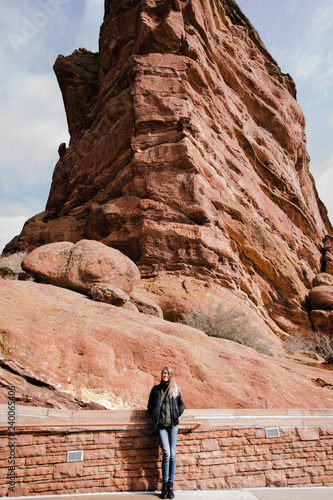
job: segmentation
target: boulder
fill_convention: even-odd
[[[140,274],[137,267],[131,260],[116,249],[108,247],[100,242],[89,240],[82,240],[75,244],[68,242],[53,243],[37,248],[25,257],[22,263],[22,268],[39,280],[83,293],[88,293],[92,287],[98,284],[109,284],[129,294],[140,279]]]
[[[314,287],[321,286],[333,286],[333,276],[332,274],[324,273],[318,273],[314,279],[313,285]]]
[[[29,275],[22,270],[21,264],[24,258],[28,254],[25,252],[17,252],[17,253],[10,255],[0,257],[0,277],[7,279],[20,279],[22,280],[29,279]]]
[[[129,301],[130,297],[122,290],[109,284],[99,284],[94,286],[89,290],[88,295],[93,299],[99,301],[108,303],[113,305],[122,307],[126,303]]]
[[[332,338],[333,326],[333,311],[327,310],[319,310],[315,309],[310,312],[312,322],[315,330]]]
[[[331,247],[325,252],[324,257],[324,265],[325,273],[327,273],[331,275],[333,275],[333,252],[331,248]]]
[[[323,240],[323,246],[326,252],[332,249],[333,245],[333,236],[331,235],[325,235],[324,239]]]
[[[152,300],[148,298],[141,294],[133,292],[130,298],[130,302],[134,304],[140,312],[147,314],[148,314],[159,317],[159,318],[163,318],[163,312],[161,308]]]
[[[310,292],[308,297],[311,309],[311,310],[315,310],[332,311],[333,309],[333,286],[326,286],[317,286],[313,288]]]

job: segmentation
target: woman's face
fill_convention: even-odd
[[[169,381],[170,377],[168,370],[164,369],[162,372],[162,380],[166,382]]]

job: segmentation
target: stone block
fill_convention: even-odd
[[[199,466],[199,462],[195,455],[191,454],[179,454],[178,452],[177,457],[177,464],[184,466],[185,465],[191,465],[198,464]]]
[[[317,461],[322,460],[326,460],[327,458],[327,452],[325,451],[317,451],[312,454],[313,459]]]
[[[268,470],[270,471],[266,471],[265,475],[266,479],[266,485],[269,487],[286,487],[287,483],[286,474],[284,470]]]
[[[269,445],[245,445],[242,449],[244,454],[248,456],[257,456],[266,455],[270,453],[270,449]]]
[[[325,474],[325,470],[323,466],[315,466],[311,467],[305,467],[304,470],[306,474],[306,475],[313,476],[324,476]]]
[[[150,436],[144,436],[142,437],[138,437],[133,439],[132,444],[133,448],[136,449],[146,449],[155,448],[154,443],[151,438]]]
[[[84,455],[85,460],[95,460],[113,458],[115,455],[115,450],[111,448],[108,448],[104,449],[93,449],[85,450]]]
[[[210,467],[210,472],[211,476],[215,478],[218,477],[224,477],[236,475],[236,471],[235,466],[234,464],[224,464],[220,465],[215,465]]]
[[[307,461],[304,457],[303,459],[297,459],[281,460],[277,460],[272,462],[274,469],[278,469],[297,468],[306,467],[307,465]]]
[[[197,481],[195,480],[189,480],[181,478],[179,480],[176,473],[174,485],[174,489],[177,490],[196,490],[197,488]]]
[[[136,449],[138,450],[130,449],[126,449],[120,450],[116,449],[112,451],[114,451],[117,458],[126,458],[126,459],[134,457],[138,458],[139,457],[147,457],[151,456],[151,452],[152,453],[150,449],[146,450],[147,449]]]
[[[63,409],[62,409],[51,408],[47,409],[47,416],[51,418],[55,418],[65,420],[69,422],[72,416],[72,411]]]
[[[288,478],[287,482],[287,486],[300,486],[298,487],[304,486],[308,486],[311,484],[312,480],[309,476],[303,476],[305,477],[300,477]]]
[[[182,450],[187,453],[200,453],[202,451],[201,447],[201,443],[199,443],[196,445],[185,446],[187,447]]]
[[[20,434],[18,435],[17,436],[17,446],[24,446],[36,444],[40,444],[36,438],[40,436],[33,437],[33,435],[31,434]]]
[[[120,440],[118,440],[116,445],[118,449],[124,449],[133,448],[134,444],[134,438],[130,438],[126,439],[124,438]],[[149,441],[149,438],[148,439]]]
[[[44,444],[45,445],[18,446],[16,449],[16,456],[19,457],[42,457],[46,456],[46,445]]]
[[[8,491],[8,487],[5,488],[3,493],[1,493],[4,497],[8,495],[10,498],[11,496],[18,497],[23,497],[29,495],[30,491],[29,485],[28,485],[21,482],[15,484],[15,491],[13,492]]]
[[[208,425],[209,427],[218,428],[242,428],[240,429],[252,428],[255,426],[256,420],[255,418],[247,418],[245,419],[241,417],[236,417],[234,418],[221,418],[215,419],[213,418],[208,420]]]
[[[232,448],[227,450],[227,456],[230,457],[240,457],[244,455],[243,450],[242,448]]]
[[[299,436],[302,441],[315,441],[319,439],[319,429],[317,428],[299,428],[298,427],[297,432]]]
[[[302,418],[296,417],[281,417],[283,416],[275,418],[274,419],[266,417],[258,417],[256,420],[256,426],[259,427],[264,428],[262,429],[269,427],[283,427],[292,428],[299,427],[299,428],[303,426],[303,422]]]
[[[333,425],[329,427],[321,427],[320,430],[321,435],[326,436],[333,436]]]
[[[78,443],[87,442],[93,442],[94,440],[94,434],[91,432],[72,432],[66,436],[65,443],[69,442],[73,443],[80,442]]]
[[[236,446],[238,447],[248,444],[248,441],[246,437],[232,437],[225,440],[224,439],[223,446],[225,446],[229,447]]]
[[[286,469],[285,471],[285,474],[287,478],[300,477],[304,477],[307,473],[305,472],[305,468],[294,468],[290,469]]]
[[[133,491],[146,491],[155,490],[157,487],[157,478],[155,477],[140,477],[142,478],[137,478],[133,479],[132,483],[132,487]]]
[[[201,447],[202,451],[215,451],[219,450],[219,444],[218,440],[208,439],[203,439],[201,442]]]
[[[228,488],[235,489],[242,488],[246,487],[246,476],[242,475],[234,475],[236,476],[226,477],[225,479],[226,487]]]
[[[232,429],[231,434],[232,437],[244,437],[242,436],[249,437],[254,437],[255,435],[255,430],[254,428],[250,428],[248,429]]]
[[[333,474],[331,475],[323,474],[325,475],[313,476],[311,479],[311,480],[313,483],[317,483],[321,482],[321,483],[325,484],[329,482],[333,482]]]
[[[207,459],[202,459],[198,457],[196,459],[198,466],[207,467],[211,465],[219,465],[226,464],[235,463],[235,460],[232,458],[223,457]]]
[[[65,478],[82,477],[84,468],[84,466],[83,462],[75,462],[71,463],[69,462],[67,463],[68,462],[60,464],[56,464],[54,468],[54,474],[53,474],[55,479]]]
[[[261,488],[266,486],[266,477],[264,473],[260,474],[256,474],[250,475],[252,474],[246,474],[245,479],[245,483],[247,488]]]
[[[227,487],[227,483],[225,478],[223,477],[218,477],[220,478],[199,479],[196,481],[197,487],[197,489],[203,490],[214,489],[223,489]]]
[[[115,443],[115,439],[116,440],[114,432],[110,431],[108,432],[104,432],[100,431],[102,432],[94,433],[93,440],[95,444],[111,444]]]
[[[254,461],[250,462],[236,463],[236,468],[237,472],[242,473],[246,472],[261,471],[272,469],[272,462],[266,461]]]
[[[130,478],[117,478],[111,477],[107,479],[101,479],[99,482],[100,486],[105,487],[114,491],[115,487],[117,491],[123,490],[121,491],[127,491],[132,483],[132,479]],[[111,489],[114,488],[113,490]]]

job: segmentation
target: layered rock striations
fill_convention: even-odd
[[[333,372],[316,367],[305,366],[290,360],[270,357],[256,352],[252,349],[224,339],[212,338],[193,328],[104,303],[88,300],[86,296],[74,291],[40,283],[6,280],[0,278],[0,403],[7,404],[9,387],[16,386],[16,403],[55,408],[97,408],[101,406],[112,409],[131,408],[146,408],[150,390],[157,381],[163,366],[173,364],[187,408],[333,408]]]
[[[306,297],[314,277],[320,271],[321,243],[325,235],[333,232],[325,208],[318,198],[313,179],[309,171],[309,158],[306,150],[305,119],[296,99],[295,85],[291,77],[283,73],[265,48],[258,34],[233,0],[107,1],[105,5],[105,16],[100,33],[100,49],[98,55],[81,48],[68,57],[59,56],[54,66],[65,104],[71,138],[68,147],[61,147],[45,212],[29,220],[21,233],[6,248],[7,253],[33,249],[47,243],[64,240],[76,242],[82,239],[95,239],[120,250],[137,264],[143,278],[140,289],[161,303],[172,318],[174,301],[173,288],[174,277],[181,283],[188,279],[187,297],[195,279],[218,291],[213,297],[223,302],[223,290],[230,291],[236,301],[249,307],[264,320],[269,330],[281,335],[295,331],[307,332],[312,328],[307,309]]]

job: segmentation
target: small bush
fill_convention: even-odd
[[[291,335],[286,339],[285,344],[285,348],[287,352],[291,354],[300,353],[316,354],[322,358],[323,358],[326,364],[333,364],[333,338],[317,331],[310,337],[305,337],[298,333]]]
[[[324,359],[326,364],[333,364],[333,338],[318,331],[314,333],[313,340],[314,345],[315,349],[319,356],[320,356]]]
[[[221,306],[207,306],[205,307],[200,307],[195,311],[183,314],[181,319],[182,323],[186,324],[202,331],[209,336],[231,340],[240,344],[245,345],[254,349],[258,352],[272,356],[276,356],[276,352],[271,344],[260,336],[257,335],[257,324],[242,311],[236,307],[224,308]]]
[[[312,337],[306,337],[298,332],[295,333],[288,336],[284,343],[286,352],[290,354],[303,353],[315,354],[316,352],[314,344]]]

